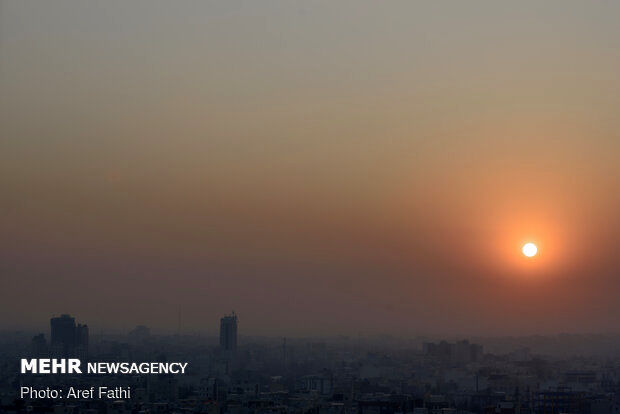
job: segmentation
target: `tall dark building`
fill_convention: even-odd
[[[228,351],[235,351],[237,348],[237,324],[238,320],[236,315],[233,311],[231,315],[222,317],[220,321],[220,346],[223,350]]]
[[[75,356],[81,359],[87,359],[88,355],[89,335],[89,327],[85,324],[79,324],[76,326],[75,337]]]
[[[67,357],[72,356],[75,345],[75,319],[68,314],[64,314],[59,317],[54,317],[50,319],[51,331],[51,338],[50,345],[52,354],[55,356]]]
[[[75,319],[68,314],[64,314],[59,317],[54,317],[50,319],[51,333],[50,347],[53,355],[63,357],[72,357],[76,356],[82,358],[86,358],[88,351],[89,333],[87,325],[78,324],[76,327]]]

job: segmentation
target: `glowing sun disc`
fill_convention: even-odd
[[[533,243],[526,243],[522,248],[522,252],[525,256],[530,257],[534,257],[537,253],[537,246]]]

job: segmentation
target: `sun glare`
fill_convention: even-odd
[[[536,245],[533,243],[525,243],[527,244],[523,245],[522,250],[523,254],[528,257],[532,257],[536,255],[538,250]]]

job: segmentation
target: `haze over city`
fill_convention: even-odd
[[[68,313],[86,321],[93,332],[147,325],[157,332],[217,332],[221,315],[236,310],[243,335],[431,334],[508,335],[603,332],[618,333],[620,170],[619,3],[558,1],[428,3],[412,2],[180,2],[0,2],[0,14],[0,329],[47,329],[51,316]],[[524,255],[526,242],[537,246],[532,258]]]

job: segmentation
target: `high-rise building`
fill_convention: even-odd
[[[72,356],[75,345],[75,319],[68,314],[64,314],[59,317],[54,317],[50,319],[51,333],[51,338],[50,345],[53,356],[68,357]]]
[[[237,324],[238,320],[237,316],[233,311],[231,315],[228,315],[221,318],[220,323],[220,346],[222,350],[229,351],[235,351],[237,348]]]
[[[76,326],[75,337],[75,350],[74,355],[81,359],[88,359],[89,331],[88,325],[84,324],[79,324]]]
[[[63,314],[59,317],[54,317],[50,319],[51,333],[50,345],[51,351],[54,356],[67,357],[77,356],[81,358],[86,358],[88,351],[89,333],[88,326],[80,324],[76,326],[75,319],[67,314]]]
[[[32,346],[32,356],[39,358],[44,358],[42,357],[48,356],[48,349],[44,334],[40,333],[32,338],[31,344]]]

